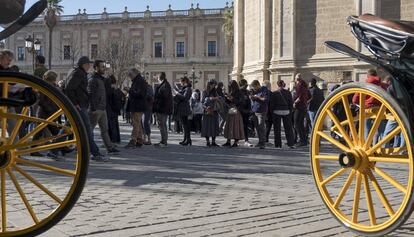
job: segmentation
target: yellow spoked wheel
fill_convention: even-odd
[[[413,209],[413,162],[412,143],[409,124],[407,118],[397,102],[382,89],[374,85],[354,83],[340,87],[329,96],[319,110],[312,135],[311,148],[311,162],[313,175],[318,189],[323,201],[331,212],[344,226],[357,233],[369,236],[381,236],[394,230],[404,223],[410,215]],[[380,102],[375,107],[367,108],[365,101],[374,99]],[[354,99],[359,102],[351,106],[354,94],[359,95]],[[327,125],[331,120],[331,126]]]
[[[87,136],[82,120],[78,112],[65,96],[55,87],[44,81],[31,76],[15,73],[0,72],[0,182],[1,186],[0,201],[1,222],[0,236],[35,236],[49,229],[63,218],[72,208],[81,194],[86,178],[89,159],[89,150]],[[26,100],[29,95],[21,92],[26,86],[31,88],[38,94],[39,109],[35,106],[5,106],[5,98],[13,103]],[[58,158],[62,152],[68,152],[64,159]],[[39,116],[35,116],[38,109]],[[42,157],[35,153],[42,153]]]

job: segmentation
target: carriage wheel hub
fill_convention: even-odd
[[[339,155],[339,163],[341,167],[346,168],[353,168],[362,172],[363,172],[368,168],[370,167],[370,163],[367,156],[365,151],[361,150],[355,150],[351,152],[346,152]]]
[[[13,157],[12,152],[8,151],[5,152],[1,153],[0,154],[0,169],[4,169],[8,167],[11,163],[11,162],[13,159]]]

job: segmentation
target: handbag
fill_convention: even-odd
[[[235,115],[239,112],[238,111],[236,107],[232,107],[228,110],[228,114],[231,115]]]

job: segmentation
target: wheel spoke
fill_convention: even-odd
[[[59,128],[61,128],[67,131],[71,131],[71,128],[62,124],[60,124],[56,122],[53,121],[55,120],[44,119],[38,118],[20,114],[6,113],[0,112],[0,117],[4,117],[9,119],[20,120],[24,120],[24,121],[36,123],[41,124],[46,124],[46,126],[53,126]],[[63,114],[63,112],[58,116],[58,117]]]
[[[375,120],[373,124],[365,141],[364,148],[365,149],[366,149],[371,146],[374,136],[377,132],[380,125],[384,117],[384,115],[386,111],[386,107],[383,103],[380,108],[376,116]]]
[[[40,189],[48,195],[57,202],[57,203],[62,204],[63,201],[49,190],[45,187],[39,182],[25,171],[21,168],[16,165],[12,166],[21,174],[34,184]]]
[[[339,156],[337,155],[315,155],[315,159],[320,160],[328,160],[337,161],[339,160]]]
[[[9,138],[8,145],[9,145],[13,144],[20,130],[21,126],[23,122],[23,119],[21,118],[20,117],[17,121],[16,126],[14,127],[12,132]],[[23,115],[27,115],[28,111],[29,111],[29,107],[24,107],[21,113]]]
[[[360,198],[361,185],[362,175],[358,172],[357,171],[356,178],[356,186],[354,196],[354,200],[352,216],[352,221],[353,223],[357,223],[358,221],[358,214]]]
[[[352,170],[346,181],[337,198],[334,204],[334,208],[338,208],[346,193],[353,180],[353,178],[355,175],[355,170]]]
[[[351,149],[342,144],[338,141],[333,138],[325,133],[321,131],[320,131],[316,133],[318,134],[318,135],[322,137],[326,140],[328,141],[339,148],[340,149],[344,151],[348,151]]]
[[[1,138],[5,139],[7,134],[7,119],[4,117],[2,117],[1,120],[1,127],[2,129]],[[8,86],[9,88],[8,82],[3,82],[2,85],[3,86],[2,91],[2,98],[8,98]],[[0,108],[0,112],[8,113],[7,112],[7,106]]]
[[[365,101],[366,95],[362,93],[360,93],[359,102],[359,107],[360,105],[359,112],[359,144],[362,146],[364,143],[365,122]]]
[[[23,191],[20,185],[12,171],[9,169],[7,169],[7,173],[8,173],[12,181],[20,196],[28,211],[32,218],[36,225],[37,223],[38,225],[39,221],[32,207],[28,201],[26,196]]]
[[[368,158],[370,162],[378,162],[391,163],[408,164],[410,163],[410,161],[406,155],[401,155],[400,157],[398,156],[382,156],[378,157],[370,156]]]
[[[27,135],[20,139],[17,143],[18,144],[26,142],[29,138],[35,135],[41,131],[50,124],[47,122],[51,122],[55,120],[64,113],[62,109],[60,109],[48,118],[48,119],[37,126],[36,126],[34,130],[28,133]]]
[[[350,109],[350,105],[348,97],[345,95],[346,96],[342,96],[343,107],[344,107],[346,114],[348,122],[351,132],[354,143],[355,144],[357,144],[358,138],[358,137],[354,121],[354,118]]]
[[[27,147],[38,146],[46,143],[53,140],[69,136],[70,134],[61,134],[59,135],[48,137],[30,142],[26,143],[6,145],[7,146],[1,146],[0,148],[0,152],[11,150],[19,149]]]
[[[32,161],[19,158],[16,158],[16,161],[19,163],[25,164],[45,170],[64,175],[74,177],[76,176],[76,172],[73,170],[71,170],[63,169],[47,165]]]
[[[379,151],[380,154],[388,154],[386,155],[394,154],[398,154],[403,151],[407,151],[407,147],[405,146],[403,147],[387,148],[380,148]]]
[[[6,200],[6,173],[4,169],[2,169],[1,172],[1,200],[2,218],[2,232],[6,232],[7,224],[7,219]]]
[[[343,168],[342,168],[330,176],[326,179],[321,182],[321,186],[324,186],[331,181],[337,177],[338,177],[344,173],[347,169]]]
[[[352,141],[348,134],[345,130],[343,126],[340,123],[340,122],[337,117],[331,110],[327,110],[328,115],[334,123],[336,127],[339,131],[341,135],[345,140],[350,148],[353,148],[354,146]]]
[[[367,151],[367,154],[370,155],[377,150],[383,145],[394,137],[402,131],[402,130],[401,126],[399,126],[392,131],[392,132],[387,135],[380,141],[372,147]]]
[[[375,166],[374,171],[384,179],[394,186],[395,187],[405,194],[407,194],[407,189],[397,181],[381,169]]]
[[[372,198],[371,192],[369,184],[367,175],[365,173],[363,176],[364,187],[366,199],[368,209],[370,220],[371,225],[376,225],[376,217],[374,208]]]
[[[55,149],[64,147],[72,145],[74,145],[78,142],[75,140],[71,140],[63,142],[48,144],[49,145],[39,146],[35,147],[24,150],[20,150],[15,153],[17,156],[34,153],[34,152],[38,152],[42,151]]]
[[[387,211],[390,217],[392,217],[394,214],[395,213],[390,204],[383,191],[375,177],[372,172],[373,171],[369,171],[368,176],[370,179],[376,192],[378,195],[384,207]]]

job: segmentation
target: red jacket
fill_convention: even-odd
[[[368,83],[370,83],[379,86],[385,90],[387,89],[387,85],[384,83],[382,83],[380,77],[376,76],[368,76],[368,77],[365,82]],[[368,108],[379,106],[381,105],[381,102],[372,97],[367,95],[365,99],[365,107]],[[353,95],[353,100],[352,100],[354,104],[359,104],[359,98],[360,94],[358,93],[357,93]]]

